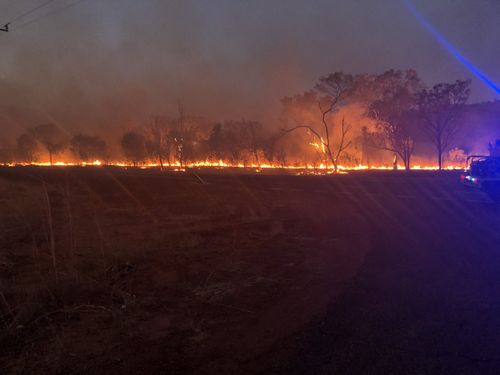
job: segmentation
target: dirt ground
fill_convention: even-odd
[[[359,233],[368,230],[360,212],[344,215],[347,204],[329,202],[328,196],[315,190],[315,185],[325,183],[321,177],[220,175],[210,174],[199,179],[191,174],[162,174],[157,171],[89,169],[58,170],[20,168],[2,170],[1,188],[2,348],[1,358],[4,368],[11,372],[84,373],[151,373],[159,371],[208,373],[215,370],[230,373],[303,325],[326,306],[333,296],[340,292],[342,284],[356,273],[369,244]],[[50,203],[50,225],[47,198]]]
[[[499,312],[500,291],[495,295],[500,261],[500,218],[498,206],[488,195],[461,187],[455,173],[357,173],[333,176],[268,175],[210,171],[168,173],[152,170],[101,168],[0,168],[0,367],[3,373],[118,374],[181,373],[185,374],[286,373],[402,373],[428,373],[451,365],[450,358],[467,362],[469,370],[499,370],[500,352],[478,355],[453,346],[442,348],[444,338],[456,344],[457,338],[448,331],[457,328],[450,321],[463,322],[462,333],[471,335],[469,323],[481,318],[473,313],[451,315],[455,307],[489,309],[487,313]],[[500,319],[492,317],[479,328],[498,333]],[[488,334],[488,346],[499,340]],[[441,357],[426,351],[430,344]],[[439,308],[443,298],[450,304]],[[485,287],[480,296],[474,293]]]

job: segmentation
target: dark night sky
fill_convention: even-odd
[[[260,0],[246,1],[224,0],[87,0],[66,10],[23,26],[30,19],[68,4],[75,0],[56,0],[45,10],[20,20],[12,25],[12,33],[0,35],[0,71],[3,126],[18,126],[19,122],[41,121],[45,118],[82,127],[98,124],[128,125],[148,115],[172,112],[178,97],[189,112],[215,118],[247,118],[272,119],[277,115],[280,97],[300,92],[312,86],[319,76],[334,71],[377,73],[390,68],[415,68],[428,83],[471,77],[417,22],[404,6],[403,0]],[[500,47],[496,38],[500,33],[500,2],[493,0],[413,0],[417,7],[458,49],[496,82],[500,82]],[[0,22],[5,21],[47,0],[0,0]],[[473,80],[473,101],[495,99],[495,94],[477,80]],[[14,118],[28,106],[32,114]]]

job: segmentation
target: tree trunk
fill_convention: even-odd
[[[330,146],[329,142],[325,145],[326,147],[328,160],[333,164],[335,174],[337,171],[337,161],[333,156]],[[328,161],[326,161],[326,165],[325,166],[327,170],[328,168]]]
[[[48,153],[49,151],[49,162],[52,167],[53,164],[53,156],[51,151],[49,149]]]
[[[405,169],[406,171],[410,171],[410,161],[411,157],[409,153],[408,153],[404,156],[406,156],[404,161],[405,165]]]
[[[441,148],[439,145],[438,150],[438,169],[441,170],[442,170],[442,153],[443,153]]]
[[[260,163],[258,155],[258,151],[256,150],[253,151],[255,160],[258,167],[259,166],[260,168]]]
[[[163,157],[162,159],[161,153],[159,156],[160,170],[163,170],[164,168],[163,161]]]

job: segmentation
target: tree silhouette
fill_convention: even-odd
[[[152,158],[158,160],[161,169],[164,169],[165,160],[170,167],[171,164],[171,157],[173,142],[170,131],[169,120],[166,118],[158,116],[154,116],[150,125],[146,129],[146,144],[148,152]]]
[[[143,163],[147,157],[146,140],[144,136],[140,133],[136,131],[129,131],[124,133],[121,140],[121,146],[123,151],[126,158],[132,162],[135,167],[139,163]]]
[[[36,160],[39,149],[39,145],[35,139],[30,133],[25,133],[17,138],[17,154],[19,159],[24,162],[28,163],[32,163]]]
[[[375,84],[377,89],[381,93],[379,99],[373,101],[369,107],[368,116],[376,121],[377,126],[381,136],[378,138],[377,147],[393,152],[403,160],[406,170],[410,170],[411,160],[415,145],[415,139],[418,123],[415,117],[415,112],[417,104],[417,94],[421,88],[421,81],[414,70],[400,71],[390,70],[376,77]]]
[[[91,136],[82,134],[78,134],[73,137],[70,142],[71,146],[71,150],[80,160],[85,162],[98,160],[102,160],[106,158],[106,151],[107,149],[106,142],[98,136]]]
[[[45,147],[49,155],[49,161],[52,166],[53,162],[53,156],[57,154],[62,152],[66,147],[68,138],[65,134],[60,128],[53,124],[42,124],[30,129],[29,134]]]
[[[463,112],[464,106],[468,99],[470,94],[470,80],[458,80],[453,83],[440,83],[435,85],[430,89],[425,89],[420,92],[418,101],[420,113],[426,124],[425,128],[428,136],[435,146],[438,164],[440,171],[442,168],[444,154],[449,150],[456,135],[459,130],[460,122],[457,120]]]
[[[304,129],[318,141],[314,143],[321,152],[323,154],[325,165],[332,164],[336,173],[340,157],[345,150],[350,146],[351,142],[345,139],[352,127],[342,120],[342,126],[338,145],[334,147],[333,132],[333,124],[330,117],[349,97],[354,96],[356,89],[358,77],[340,72],[336,72],[320,78],[320,79],[314,90],[308,91],[303,94],[292,97],[285,97],[282,101],[286,113],[290,114],[297,125],[291,128],[283,129],[283,135],[298,129]],[[313,107],[316,107],[316,114],[313,114]]]

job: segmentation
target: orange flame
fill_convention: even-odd
[[[182,165],[178,162],[172,163],[165,169],[177,171],[184,171],[184,168],[215,168],[219,169],[230,168],[253,169],[257,172],[268,169],[297,170],[331,172],[333,169],[333,165],[327,165],[323,164],[315,165],[308,164],[298,165],[280,165],[264,163],[260,164],[250,163],[251,164],[233,163],[223,160],[215,161],[205,160],[192,162]],[[16,163],[6,164],[9,166],[26,166],[30,165],[47,167],[90,166],[110,166],[127,168],[135,166],[132,163],[124,161],[106,162],[96,160],[92,162],[75,163],[58,161],[52,164],[46,162],[24,163]],[[385,165],[371,166],[359,164],[357,165],[338,165],[339,172],[371,170],[393,170],[393,165]],[[438,170],[438,167],[434,165],[413,165],[410,170]],[[139,164],[136,167],[143,169],[154,168],[160,168],[160,163],[149,163]],[[465,165],[450,165],[442,169],[449,170],[463,170]],[[397,169],[404,169],[404,166],[399,165]]]

